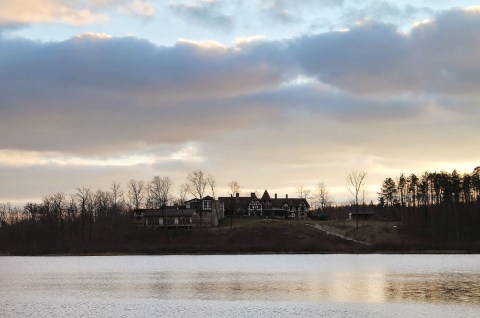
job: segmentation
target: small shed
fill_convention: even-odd
[[[370,217],[374,215],[374,212],[372,211],[349,211],[349,220],[355,219],[366,220]]]

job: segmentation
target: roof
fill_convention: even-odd
[[[134,212],[142,212],[145,217],[163,217],[165,212],[165,216],[170,217],[177,217],[182,216],[191,217],[195,211],[195,209],[179,209],[171,207],[167,207],[166,209],[139,209]]]
[[[270,200],[270,197],[267,190],[265,190],[265,191],[261,199],[262,199],[262,201]]]
[[[303,198],[270,198],[267,190],[266,189],[260,201],[269,201],[272,208],[280,208],[286,203],[291,207],[299,207],[301,204],[303,202],[307,208],[311,208],[307,200]],[[231,204],[236,204],[236,208],[246,208],[253,200],[258,198],[246,197],[240,197],[233,196],[229,197],[219,197],[218,200],[223,201],[226,207],[230,207]]]
[[[273,208],[277,207],[279,208],[283,206],[286,202],[290,207],[296,207],[300,206],[302,202],[304,203],[307,208],[309,208],[310,207],[307,200],[303,198],[279,198],[277,199],[272,199],[271,202],[271,207]]]
[[[354,210],[349,212],[351,215],[372,215],[375,213],[372,211],[361,211],[355,212]]]
[[[196,202],[200,202],[204,200],[214,200],[214,198],[208,195],[202,198],[203,199],[195,198],[185,201],[187,203]]]
[[[219,197],[218,199],[219,201],[223,201],[226,208],[227,208],[231,207],[232,203],[237,209],[240,208],[245,208],[251,203],[253,199],[257,199],[258,200],[257,198],[247,197],[238,197],[232,196],[234,197]]]

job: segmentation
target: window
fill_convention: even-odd
[[[212,202],[209,200],[204,200],[203,203],[203,210],[211,210],[212,206],[211,207]]]

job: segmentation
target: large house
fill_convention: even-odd
[[[226,210],[235,215],[254,216],[277,217],[294,218],[292,219],[305,220],[307,217],[307,213],[310,207],[306,199],[302,198],[289,198],[287,194],[285,197],[278,197],[276,193],[272,199],[266,189],[261,198],[257,198],[256,193],[251,193],[250,197],[241,197],[237,192],[235,196],[225,197],[219,197],[218,200],[223,203]]]
[[[184,206],[165,206],[159,209],[136,209],[133,214],[134,222],[137,226],[142,227],[154,228],[166,226],[172,228],[186,228],[209,227],[213,227],[218,226],[219,220],[224,218],[224,208],[223,203],[209,196],[202,199],[194,199],[187,201]]]

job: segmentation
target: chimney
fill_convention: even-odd
[[[277,194],[275,192],[275,199],[277,199]]]
[[[288,194],[286,194],[286,199],[288,199]]]
[[[257,195],[253,192],[251,192],[251,198],[257,197],[255,196]]]
[[[239,193],[236,193],[236,198],[239,198]]]

